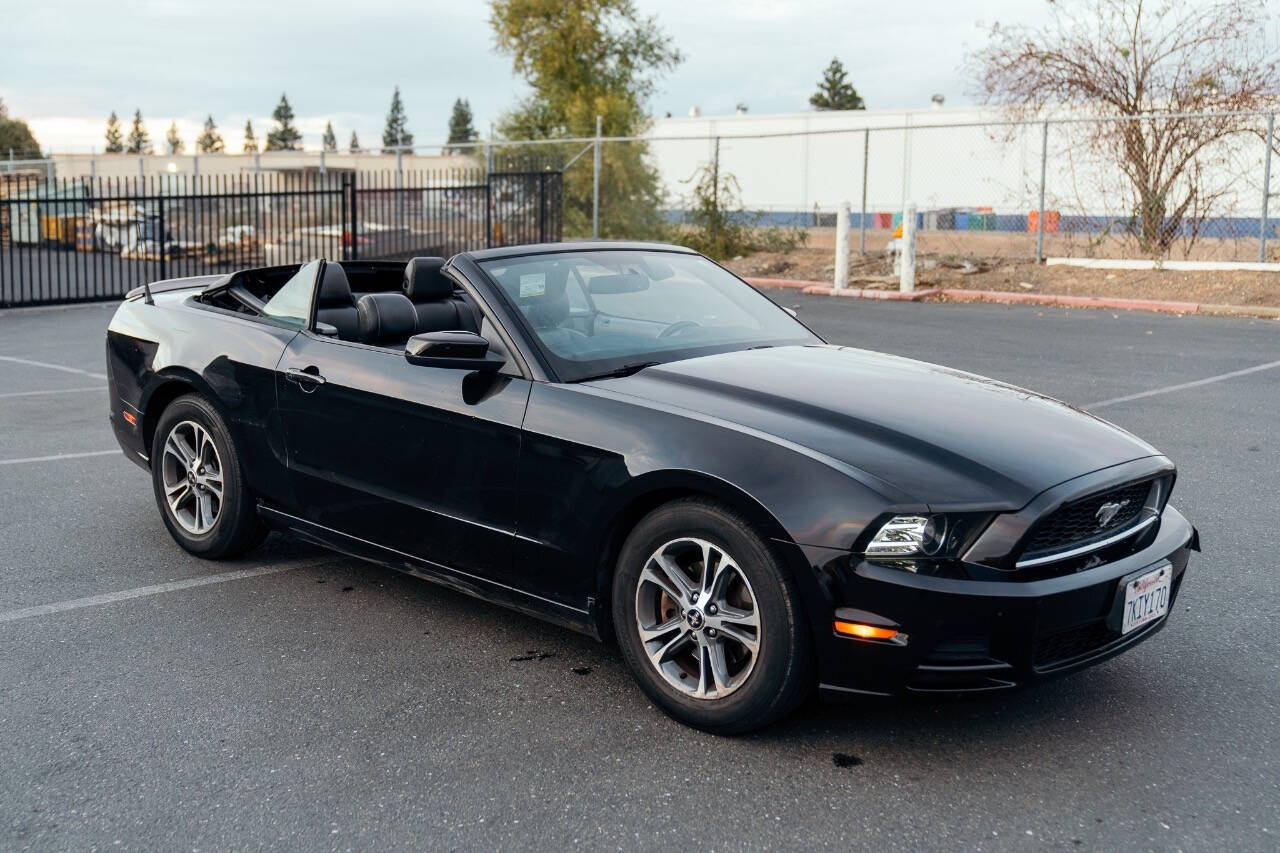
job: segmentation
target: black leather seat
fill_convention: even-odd
[[[340,264],[333,262],[327,262],[325,267],[317,298],[316,322],[329,324],[338,329],[338,337],[347,340],[357,340],[359,335],[357,310],[346,274]]]
[[[412,304],[417,316],[417,333],[461,330],[479,332],[479,316],[474,306],[455,295],[454,283],[441,272],[446,260],[436,257],[419,257],[411,260],[406,266],[402,289],[404,294]]]
[[[361,296],[356,305],[358,319],[359,341],[375,346],[389,346],[402,345],[416,333],[417,317],[413,304],[401,293],[390,292],[386,293],[371,293]]]

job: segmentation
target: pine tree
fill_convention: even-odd
[[[247,120],[245,125],[242,151],[245,153],[255,153],[259,150],[258,143],[251,121]]]
[[[225,143],[218,131],[215,123],[210,113],[205,121],[203,130],[196,142],[196,148],[199,153],[222,153],[225,149]]]
[[[184,153],[185,149],[185,145],[179,134],[176,122],[171,122],[166,134],[166,145],[167,153],[171,155],[176,155]]]
[[[407,129],[407,119],[398,86],[395,86],[393,95],[382,138],[383,148],[383,153],[394,153],[395,147],[412,147],[414,137]]]
[[[127,138],[126,153],[135,155],[140,154],[150,155],[154,153],[154,149],[144,123],[140,109],[137,109]]]
[[[449,133],[444,153],[465,153],[469,148],[455,147],[460,143],[470,143],[476,140],[477,134],[473,126],[473,116],[468,100],[457,98],[454,103],[449,121]]]
[[[360,153],[361,148],[356,131],[354,129],[351,134],[349,145],[349,153]]]
[[[110,115],[107,121],[107,126],[105,134],[105,143],[104,152],[110,154],[124,153],[124,148],[123,135],[117,114],[113,111]]]
[[[325,152],[337,152],[337,139],[331,121],[326,124],[325,131],[322,140],[322,147]]]
[[[301,134],[293,124],[294,113],[284,93],[271,116],[276,122],[276,127],[269,132],[266,138],[265,151],[295,151],[301,149]]]
[[[838,58],[834,58],[824,71],[822,80],[818,83],[818,91],[809,100],[810,105],[819,110],[865,110],[865,104],[855,89],[847,80],[847,72]]]

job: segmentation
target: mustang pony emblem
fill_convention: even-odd
[[[1095,517],[1098,522],[1099,528],[1104,528],[1108,526],[1122,508],[1126,506],[1129,502],[1127,499],[1122,501],[1104,503],[1096,512]]]

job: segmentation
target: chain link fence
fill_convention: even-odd
[[[805,229],[810,246],[834,245],[835,214],[841,202],[850,202],[853,247],[868,252],[881,251],[893,236],[908,202],[916,204],[918,250],[929,254],[1036,260],[1046,257],[1152,258],[1250,262],[1280,260],[1280,244],[1267,202],[1271,194],[1270,161],[1275,143],[1273,115],[1220,113],[1119,120],[1074,118],[896,126],[692,137],[654,136],[575,141],[600,148],[598,234],[608,238],[651,238],[651,223],[627,204],[646,197],[650,189],[634,175],[640,163],[654,175],[664,220],[682,222],[696,203],[694,187],[707,172],[732,185],[727,206],[761,224]],[[566,217],[566,234],[588,236],[581,217]],[[589,154],[578,161],[584,171],[594,162]]]

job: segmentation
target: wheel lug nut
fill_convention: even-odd
[[[717,605],[711,604],[707,608],[707,613],[711,615],[715,615],[718,611]]]
[[[708,637],[715,638],[717,635],[717,630],[713,628],[708,628],[706,631]]]

